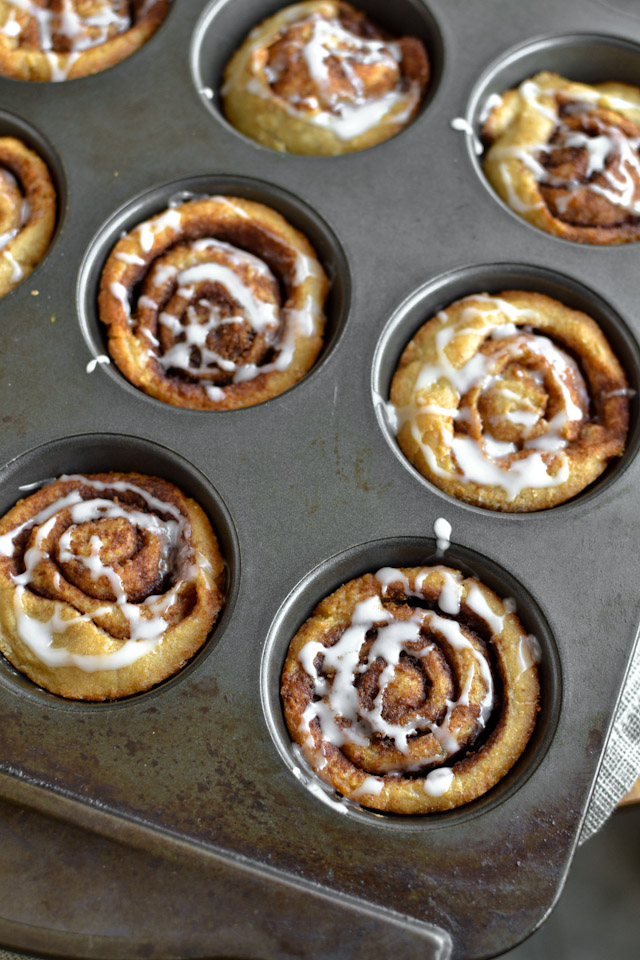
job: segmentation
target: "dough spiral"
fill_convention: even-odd
[[[322,347],[325,321],[323,310],[329,282],[307,239],[274,210],[258,203],[235,197],[213,196],[173,206],[130,231],[113,249],[102,272],[99,300],[100,318],[108,326],[109,351],[122,373],[136,386],[155,398],[176,406],[205,410],[226,410],[253,405],[277,395],[294,385],[310,370]]]
[[[0,0],[0,73],[14,79],[40,81],[60,81],[77,78],[101,72],[129,56],[141,47],[159,27],[170,9],[170,0]]]

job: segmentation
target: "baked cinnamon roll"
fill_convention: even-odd
[[[171,0],[0,0],[0,74],[20,80],[60,81],[94,74],[114,65],[138,50],[158,28],[168,13]]]
[[[11,137],[1,137],[0,142],[0,296],[5,295],[32,272],[47,251],[54,230],[56,218],[56,195],[47,166],[39,156],[18,139]]]
[[[576,495],[592,483],[612,460],[624,452],[629,420],[629,389],[625,374],[599,327],[590,317],[539,293],[508,291],[493,295],[477,294],[456,302],[429,320],[415,335],[403,352],[391,386],[391,413],[395,421],[399,446],[414,466],[435,485],[456,498],[481,507],[508,512],[537,510],[552,507]]]
[[[332,0],[310,0],[285,8],[255,27],[234,55],[226,68],[222,93],[225,115],[238,130],[268,147],[292,153],[314,155],[337,155],[368,148],[396,134],[414,118],[427,87],[430,66],[422,41],[413,37],[394,38],[349,4]]]
[[[204,644],[221,608],[224,585],[224,567],[214,532],[201,508],[172,484],[162,479],[136,474],[65,475],[19,502],[0,521],[0,650],[15,667],[48,691],[68,698],[98,700],[122,697],[142,691],[177,672]]]
[[[511,605],[480,582],[444,566],[401,569],[385,568],[347,583],[322,602],[292,640],[283,670],[281,692],[288,731],[312,769],[344,796],[372,809],[404,814],[430,813],[457,807],[479,797],[501,780],[522,754],[532,734],[539,709],[538,644],[524,630]]]
[[[551,234],[581,243],[600,244],[619,244],[640,239],[640,88],[618,83],[587,85],[570,81],[551,73],[541,73],[500,96],[481,129],[488,148],[483,163],[484,170],[494,189],[512,210],[534,225]]]
[[[280,394],[299,381],[310,370],[322,347],[325,318],[323,309],[328,290],[327,278],[308,240],[279,214],[264,205],[235,197],[216,196],[176,205],[136,227],[116,244],[103,270],[99,298],[100,317],[108,327],[109,351],[124,376],[146,393],[172,405],[204,410],[226,410],[253,405]]]

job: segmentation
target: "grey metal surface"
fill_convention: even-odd
[[[598,488],[565,507],[532,516],[498,516],[457,503],[418,479],[393,452],[377,417],[373,387],[407,338],[403,323],[384,334],[387,361],[378,362],[383,331],[404,300],[428,283],[428,298],[463,285],[499,289],[509,269],[600,304],[633,385],[638,385],[637,245],[608,249],[577,246],[542,234],[507,212],[482,183],[462,134],[450,128],[451,118],[465,115],[481,75],[502,52],[544,34],[606,33],[640,43],[640,21],[592,0],[553,2],[431,0],[424,30],[442,61],[432,98],[415,122],[398,137],[369,151],[333,160],[283,156],[257,146],[228,128],[194,86],[190,47],[202,3],[177,0],[165,25],[141,52],[102,75],[62,84],[31,85],[0,78],[0,108],[28,122],[57,177],[65,207],[56,241],[36,273],[0,302],[2,411],[0,510],[16,502],[18,484],[38,480],[64,459],[66,471],[161,465],[189,489],[201,490],[213,520],[220,523],[238,595],[204,651],[180,676],[145,695],[109,705],[73,704],[45,695],[0,664],[0,789],[5,796],[166,854],[175,849],[219,870],[213,939],[226,922],[228,889],[252,909],[256,934],[242,949],[259,960],[282,957],[281,942],[267,935],[275,914],[300,957],[316,957],[319,935],[328,958],[348,956],[374,907],[388,930],[385,952],[408,956],[407,928],[426,956],[446,956],[450,937],[455,957],[487,957],[512,946],[541,922],[557,898],[567,871],[640,621],[637,575],[638,509],[637,402],[629,452]],[[543,726],[506,785],[468,810],[404,824],[371,814],[341,813],[310,791],[282,760],[269,704],[277,703],[275,660],[283,649],[273,635],[293,609],[303,620],[330,584],[360,573],[372,559],[433,553],[432,526],[439,515],[451,521],[455,556],[507,587],[515,581],[521,613],[547,629]],[[90,301],[106,222],[150,190],[152,207],[198,176],[216,188],[222,176],[309,226],[334,277],[330,345],[312,373],[292,391],[259,407],[226,413],[199,413],[170,408],[137,392],[110,366],[85,373],[92,351],[105,352]],[[236,0],[219,6],[206,43],[226,54],[261,15],[282,5],[272,0]],[[358,4],[397,30],[420,17],[421,0]],[[15,924],[0,920],[0,941],[38,950],[28,937],[43,911],[36,903]],[[305,892],[303,919],[263,892],[283,885]],[[614,80],[621,45],[612,42],[600,64]],[[173,956],[158,924],[152,956]],[[567,47],[557,46],[557,69],[562,73]],[[16,126],[0,112],[0,132]],[[583,43],[585,77],[594,71]],[[211,916],[200,916],[201,932],[210,928]],[[335,910],[361,919],[336,921]]]

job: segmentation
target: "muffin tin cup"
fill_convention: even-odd
[[[423,324],[456,301],[474,294],[497,294],[505,290],[523,290],[542,293],[590,316],[597,322],[625,370],[630,391],[630,419],[628,437],[624,454],[610,462],[601,476],[568,502],[552,508],[554,515],[569,511],[579,505],[589,510],[592,499],[621,477],[637,453],[640,436],[639,396],[640,392],[640,349],[636,339],[626,324],[606,302],[593,291],[569,277],[534,265],[497,263],[462,267],[431,280],[413,293],[399,306],[383,330],[374,354],[371,379],[372,400],[380,428],[392,451],[415,479],[423,486],[451,503],[459,503],[421,474],[410,462],[398,446],[388,406],[391,383],[404,348]],[[465,504],[466,508],[504,520],[513,519],[514,515]],[[521,521],[547,511],[516,514]]]
[[[554,735],[562,699],[561,667],[554,640],[545,618],[533,599],[507,572],[487,557],[453,544],[444,551],[439,551],[435,540],[408,537],[377,541],[356,545],[318,566],[299,582],[283,603],[270,628],[263,651],[261,693],[266,722],[280,755],[292,774],[317,798],[335,810],[361,823],[398,831],[409,836],[414,833],[423,834],[447,824],[466,822],[507,801],[536,770]],[[292,743],[285,724],[280,696],[281,673],[291,640],[319,603],[347,581],[387,566],[395,567],[434,566],[443,564],[481,581],[503,598],[509,597],[515,601],[517,613],[527,633],[536,636],[541,652],[538,668],[542,693],[540,711],[533,734],[523,754],[516,764],[496,786],[473,802],[447,812],[420,816],[404,816],[373,811],[343,797],[318,777],[305,762],[298,747]]]
[[[150,690],[123,699],[98,703],[67,700],[42,689],[13,667],[4,657],[0,655],[0,683],[27,700],[40,701],[49,708],[84,713],[113,709],[142,699],[148,702],[154,699],[157,693],[184,679],[211,653],[224,634],[237,599],[240,579],[240,560],[238,539],[232,519],[224,502],[210,482],[191,464],[175,453],[162,446],[140,438],[113,434],[91,434],[57,439],[26,452],[0,469],[0,517],[4,515],[15,503],[63,474],[89,474],[109,472],[138,472],[170,481],[202,507],[213,527],[225,565],[224,603],[207,640],[185,667]]]
[[[351,285],[348,263],[339,241],[328,225],[302,201],[282,189],[254,179],[225,175],[186,178],[159,186],[129,201],[107,221],[92,240],[81,264],[77,284],[77,299],[80,327],[97,364],[108,361],[107,331],[98,314],[98,294],[101,274],[106,260],[119,238],[139,224],[170,207],[192,200],[214,195],[236,196],[269,206],[278,212],[309,239],[332,285],[325,308],[327,322],[323,347],[320,357],[309,374],[313,373],[335,346],[341,335],[349,313]],[[136,395],[164,408],[168,405],[148,396],[125,379],[114,364],[109,364],[107,372]],[[170,410],[182,409],[169,405]]]
[[[542,922],[560,893],[595,781],[640,622],[637,546],[640,533],[637,399],[627,453],[602,481],[573,503],[531,515],[505,517],[450,500],[406,468],[376,411],[405,343],[434,310],[468,293],[516,286],[539,290],[591,313],[602,324],[636,389],[638,382],[637,254],[634,245],[612,251],[562,243],[530,227],[495,203],[471,163],[463,136],[450,126],[504,52],[538,44],[540,35],[567,38],[582,30],[634,47],[640,43],[640,22],[598,4],[544,0],[507,18],[505,6],[470,5],[462,0],[361,5],[388,26],[423,31],[435,66],[433,89],[420,115],[399,135],[375,148],[339,158],[290,157],[259,147],[229,128],[214,106],[204,106],[199,84],[218,88],[220,70],[242,33],[277,4],[244,0],[203,9],[200,0],[180,0],[150,44],[106,73],[74,82],[40,85],[0,79],[15,116],[41,137],[64,195],[64,226],[36,275],[0,301],[2,410],[0,500],[6,509],[20,496],[19,486],[68,470],[134,468],[178,481],[209,513],[230,567],[229,604],[204,650],[175,678],[132,700],[99,706],[66,704],[0,667],[0,779],[11,795],[118,839],[149,845],[162,856],[187,856],[213,879],[215,905],[184,936],[184,954],[197,954],[195,933],[230,947],[229,919],[251,902],[253,939],[237,940],[255,960],[279,960],[286,955],[325,960],[360,956],[364,929],[372,930],[367,955],[486,958],[512,947]],[[281,721],[278,674],[290,637],[328,591],[367,569],[433,557],[433,523],[440,516],[452,523],[452,543],[445,562],[472,570],[504,596],[516,595],[519,615],[544,646],[541,719],[529,749],[504,782],[466,810],[407,822],[351,807],[310,791],[311,775],[297,779]],[[106,350],[94,300],[102,264],[119,232],[160,209],[179,191],[238,193],[271,205],[307,234],[334,281],[325,353],[300,385],[269,402],[223,415],[183,411],[145,397],[106,363],[86,367]],[[58,952],[129,958],[131,943],[114,937],[82,900],[65,901],[66,932],[55,940]],[[32,930],[60,927],[47,899],[26,897],[19,915],[0,920],[0,941],[37,952]],[[175,953],[158,923],[145,946],[160,956]],[[135,870],[122,880],[121,896],[138,896]],[[196,50],[201,72],[209,59],[211,72],[194,82]]]
[[[542,71],[552,72],[571,80],[587,84],[601,83],[611,79],[637,86],[640,69],[640,44],[616,36],[572,33],[537,38],[507,51],[488,67],[474,86],[465,115],[469,125],[466,140],[471,163],[481,181],[502,209],[534,230],[538,228],[524,220],[500,198],[486,178],[482,169],[482,157],[477,148],[483,123],[490,108],[491,97],[518,86],[525,80]],[[585,250],[613,252],[625,245],[615,245],[611,247],[583,244]],[[565,238],[553,237],[564,244],[576,242]]]
[[[223,110],[221,93],[225,68],[233,53],[250,31],[262,21],[289,4],[283,4],[278,0],[215,0],[205,8],[193,34],[191,53],[191,67],[194,86],[210,114],[236,136],[259,150],[270,150],[238,131],[227,121]],[[395,35],[418,36],[427,49],[430,68],[430,84],[416,116],[421,116],[437,92],[444,66],[444,47],[437,21],[430,9],[418,0],[395,0],[392,15],[385,0],[364,0],[356,5],[377,24]]]
[[[26,282],[31,284],[38,281],[32,276],[44,262],[54,246],[60,233],[63,228],[67,206],[67,186],[65,174],[59,155],[48,139],[40,133],[38,129],[18,115],[0,109],[0,137],[13,137],[19,139],[38,155],[47,165],[56,195],[56,221],[52,237],[48,248],[40,261],[33,270],[18,286]],[[18,287],[14,287],[11,293]]]

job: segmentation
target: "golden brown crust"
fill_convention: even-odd
[[[169,481],[136,473],[63,476],[19,502],[0,520],[0,650],[13,665],[45,689],[67,698],[97,700],[124,697],[146,689],[177,672],[203,645],[221,608],[224,585],[224,565],[214,533],[202,509]]]
[[[41,260],[48,249],[55,225],[56,215],[56,195],[47,166],[39,156],[18,139],[4,136],[0,141],[0,296],[5,295],[32,272]]]
[[[531,511],[552,507],[576,495],[596,479],[611,460],[623,453],[628,429],[630,392],[625,374],[599,327],[590,317],[542,294],[520,291],[504,291],[495,295],[477,294],[454,303],[423,325],[404,350],[392,382],[390,399],[398,414],[398,443],[407,457],[424,476],[450,495],[475,505],[507,512]]]
[[[364,149],[394,136],[413,119],[426,90],[429,77],[428,57],[421,41],[413,37],[393,38],[348,3],[331,0],[310,0],[283,9],[254,28],[226,66],[223,89],[224,114],[239,131],[270,148],[297,154],[333,156]],[[374,41],[374,54],[359,58],[359,45]],[[321,31],[332,33],[328,40]]]
[[[496,594],[480,582],[443,566],[428,568],[387,569],[352,580],[323,600],[292,640],[283,670],[281,692],[288,732],[316,773],[343,795],[373,809],[406,814],[428,813],[458,807],[482,795],[502,778],[522,754],[534,728],[539,707],[536,645]],[[458,597],[459,609],[455,614],[451,596]],[[398,630],[406,631],[398,642]]]
[[[58,0],[33,0],[30,7],[15,4],[10,0],[0,0],[0,73],[11,78],[33,81],[52,81],[74,79],[98,73],[120,62],[138,50],[155,33],[170,9],[170,0],[135,0],[131,4],[125,0],[69,0],[64,5]],[[107,22],[97,26],[96,21]]]
[[[210,197],[174,207],[137,226],[115,245],[103,270],[99,298],[100,318],[108,326],[109,352],[124,375],[146,393],[171,405],[202,410],[228,410],[258,404],[289,389],[309,371],[322,348],[325,319],[323,311],[329,283],[309,241],[274,210],[258,203],[234,197]]]
[[[505,92],[484,123],[481,134],[489,146],[483,162],[484,171],[497,193],[512,210],[537,227],[551,234],[577,242],[604,245],[619,244],[640,239],[640,88],[618,83],[587,85],[573,82],[551,73],[540,73],[515,89]]]

